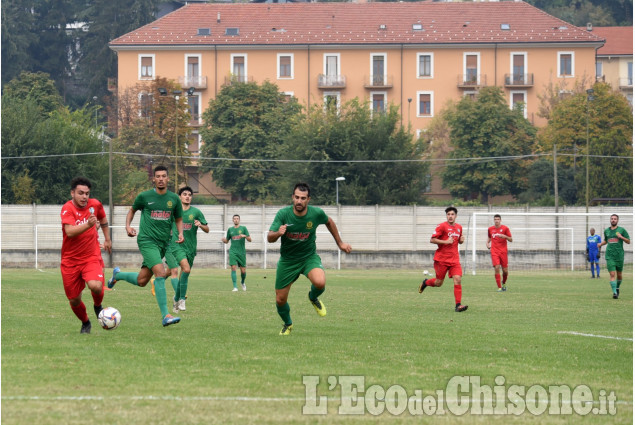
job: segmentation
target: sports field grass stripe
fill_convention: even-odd
[[[629,341],[633,341],[633,338],[627,338],[608,336],[583,333],[572,331],[558,331],[558,334],[566,334],[580,336],[592,337],[608,339],[622,340]]]

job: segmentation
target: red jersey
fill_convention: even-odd
[[[68,237],[65,230],[65,225],[78,225],[87,222],[90,215],[90,208],[94,208],[94,214],[99,222],[106,216],[103,206],[98,200],[89,198],[86,206],[82,208],[76,206],[71,199],[62,207],[61,214],[63,241],[61,255],[61,262],[62,266],[72,266],[78,263],[85,263],[101,260],[101,254],[96,226],[74,237]]]
[[[501,227],[492,226],[488,228],[488,238],[491,238],[491,253],[503,254],[507,254],[507,239],[496,236],[501,234],[510,237],[512,237],[511,233],[508,227],[504,225],[499,226]]]
[[[459,246],[459,240],[462,235],[462,226],[456,223],[454,225],[450,225],[447,221],[438,225],[433,233],[432,238],[443,240],[448,240],[451,236],[455,241],[451,244],[438,245],[433,260],[447,264],[460,264],[460,258],[458,246]]]

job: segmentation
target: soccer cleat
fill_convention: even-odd
[[[326,316],[326,309],[323,303],[318,300],[320,299],[311,300],[309,297],[309,299],[319,316],[323,317]]]
[[[503,292],[506,290],[504,289],[501,287],[502,288],[498,288],[497,291],[498,292]]]
[[[426,283],[426,281],[425,278],[419,286],[419,293],[421,293],[425,290],[427,286]]]
[[[247,289],[245,284],[243,283],[241,283],[243,291],[246,291]]]
[[[103,309],[102,305],[98,305],[100,306],[94,306],[94,310],[97,317],[99,317],[99,314]]]
[[[175,300],[173,300],[173,311],[174,313],[178,313],[179,311],[179,302]]]
[[[120,268],[119,267],[115,267],[113,270],[113,274],[111,278],[111,279],[108,280],[107,287],[111,289],[113,288],[117,281],[115,278],[116,274],[120,272]]]
[[[613,293],[613,299],[618,299],[618,294],[617,293]]]
[[[179,323],[181,319],[179,318],[181,317],[173,317],[172,315],[168,314],[163,319],[162,323],[164,327],[174,324]]]
[[[178,301],[178,309],[181,311],[186,311],[186,308],[185,301],[186,300],[182,299]]]
[[[502,287],[502,291],[504,292],[507,291],[507,288],[504,284]]]
[[[150,281],[151,285],[151,292],[152,296],[156,296],[154,281],[155,283],[155,277],[152,277]]]
[[[233,292],[237,292],[238,290],[238,288],[234,287],[232,291]]]
[[[619,298],[620,293],[620,289],[618,288],[616,288],[616,293]]]
[[[455,312],[462,312],[467,310],[468,308],[468,306],[466,305],[459,305],[455,306]]]
[[[80,334],[90,334],[91,332],[91,328],[92,326],[90,320],[86,321],[88,322],[83,322],[82,325],[80,332]]]
[[[293,325],[288,325],[284,324],[281,331],[280,331],[279,335],[290,335],[291,331],[292,331]]]

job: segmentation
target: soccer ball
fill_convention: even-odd
[[[121,314],[116,308],[112,307],[106,307],[99,313],[98,320],[103,329],[112,330],[118,327],[121,322]]]
[[[427,270],[423,270],[423,275],[427,276],[429,275],[429,271]]]

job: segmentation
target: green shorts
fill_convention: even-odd
[[[301,261],[294,260],[286,261],[280,257],[277,265],[275,289],[282,289],[296,281],[301,274],[308,277],[310,271],[316,268],[323,269],[323,266],[320,257],[316,254],[314,254]]]
[[[607,269],[609,272],[614,271],[622,272],[623,270],[623,264],[624,264],[623,260],[619,261],[611,260],[612,259],[607,259],[606,261]]]
[[[229,265],[232,266],[237,265],[240,267],[246,267],[246,254],[244,253],[240,254],[229,251]]]
[[[173,269],[178,267],[183,259],[187,259],[188,262],[191,268],[193,265],[194,255],[189,255],[181,244],[179,244],[172,242],[169,246],[165,255],[165,259],[169,269]]]
[[[165,255],[167,249],[168,243],[162,244],[152,240],[141,240],[137,240],[138,247],[143,258],[142,267],[146,267],[150,269],[156,265],[163,263],[163,258]]]

